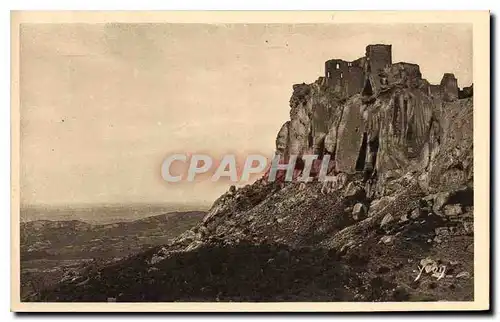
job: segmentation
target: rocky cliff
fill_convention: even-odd
[[[367,189],[376,197],[383,196],[387,179],[400,176],[407,172],[416,172],[420,174],[418,181],[423,189],[429,191],[439,189],[431,173],[435,167],[443,166],[443,162],[459,162],[454,167],[445,171],[443,180],[456,180],[447,176],[463,175],[456,184],[465,184],[472,179],[472,137],[454,142],[458,144],[454,152],[448,151],[438,152],[459,134],[450,124],[450,119],[461,117],[472,100],[458,100],[458,96],[451,97],[446,90],[447,80],[452,78],[456,87],[456,80],[452,74],[445,74],[442,84],[443,90],[437,95],[430,95],[429,84],[422,78],[417,65],[399,63],[387,68],[383,73],[384,84],[378,93],[367,90],[349,97],[341,97],[321,79],[312,84],[303,84],[295,85],[290,104],[290,120],[283,125],[276,138],[276,150],[286,161],[290,155],[316,154],[320,156],[330,155],[330,174],[342,176],[351,173],[362,172],[367,182]],[[472,124],[464,124],[468,133],[472,133]],[[460,174],[452,169],[462,169]],[[369,79],[366,86],[370,87]]]
[[[359,67],[366,71],[360,92],[350,96],[323,77],[311,84],[294,84],[290,104],[290,118],[279,130],[276,140],[276,151],[286,162],[291,155],[317,154],[321,158],[330,155],[328,173],[336,178],[330,182],[268,182],[266,175],[255,183],[239,189],[232,189],[216,200],[201,224],[186,232],[171,243],[128,258],[120,263],[111,265],[90,276],[84,276],[41,293],[36,300],[73,301],[100,301],[111,297],[119,301],[170,301],[174,300],[211,301],[380,301],[473,300],[473,111],[472,88],[459,91],[454,77],[446,74],[440,85],[431,85],[422,77],[417,64],[397,63],[375,71],[368,66]],[[370,60],[361,58],[360,64]],[[302,169],[297,166],[296,176]]]

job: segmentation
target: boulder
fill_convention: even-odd
[[[354,182],[349,182],[344,192],[344,197],[359,200],[361,200],[365,198],[366,194],[364,187],[359,185]]]
[[[361,203],[357,203],[353,208],[352,212],[353,218],[356,221],[362,220],[366,218],[367,209],[365,205]]]
[[[443,192],[440,192],[433,195],[433,204],[432,208],[433,212],[439,215],[443,214],[441,210],[447,204],[450,197],[451,193],[447,191]]]
[[[385,229],[387,228],[389,224],[393,222],[394,218],[393,218],[392,214],[388,214],[386,215],[385,215],[380,224],[380,228]]]
[[[285,155],[287,152],[288,143],[289,139],[289,127],[290,121],[286,121],[283,125],[278,133],[277,137],[276,138],[276,152],[281,155]]]
[[[439,227],[435,229],[435,234],[438,236],[448,236],[450,235],[450,231],[449,231],[448,227]]]
[[[380,242],[381,242],[386,245],[392,245],[394,242],[395,237],[391,235],[385,235],[387,236],[383,236],[380,240]]]
[[[410,215],[410,218],[413,219],[418,219],[423,213],[423,211],[419,208],[418,207],[413,210],[412,211]]]
[[[458,99],[459,94],[458,85],[457,79],[455,78],[454,74],[450,73],[445,73],[442,79],[440,84],[442,93],[442,97],[444,101],[446,101],[450,102]]]
[[[463,207],[459,204],[455,204],[451,205],[448,205],[444,206],[443,211],[444,215],[448,217],[456,217],[462,214],[463,213],[462,208]]]
[[[463,226],[466,233],[469,234],[474,233],[473,221],[465,221],[467,222],[463,222]]]
[[[334,176],[333,180],[324,182],[322,188],[322,193],[328,193],[340,190],[344,187],[348,179],[346,174],[344,173],[338,173],[338,174]]]
[[[395,201],[397,199],[393,196],[385,196],[378,199],[373,200],[370,204],[370,206],[368,212],[368,216],[370,216],[370,217],[383,209]]]

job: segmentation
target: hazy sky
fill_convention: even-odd
[[[21,104],[21,202],[26,203],[204,202],[209,203],[227,189],[227,183],[214,184],[210,182],[167,184],[160,178],[160,166],[165,156],[173,152],[209,152],[214,155],[237,151],[242,154],[248,151],[272,154],[278,129],[289,117],[289,101],[293,83],[312,82],[323,75],[324,61],[334,58],[352,60],[363,56],[367,43],[393,44],[393,62],[404,61],[419,64],[423,75],[432,83],[439,83],[444,72],[455,73],[461,88],[472,83],[472,28],[468,25],[374,25],[347,24],[337,25],[298,25],[108,24],[44,24],[39,25],[23,25],[21,29],[20,76]]]

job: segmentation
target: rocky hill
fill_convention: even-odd
[[[366,56],[353,62],[329,61],[324,76],[311,84],[294,85],[290,105],[290,118],[278,132],[275,149],[285,164],[295,155],[299,157],[295,167],[294,179],[301,175],[304,166],[303,157],[308,154],[319,155],[319,161],[329,157],[328,174],[334,178],[328,183],[318,179],[318,162],[313,163],[312,182],[284,181],[284,173],[278,173],[278,181],[270,181],[267,174],[255,183],[238,189],[233,188],[216,200],[202,222],[169,243],[58,284],[41,292],[31,300],[44,301],[401,301],[473,300],[473,112],[472,87],[459,90],[453,74],[446,74],[440,85],[432,85],[422,78],[417,64],[393,63],[385,45],[368,46]],[[385,65],[378,69],[380,54]],[[352,66],[354,75],[348,74]]]
[[[155,245],[164,243],[177,236],[197,223],[203,218],[205,212],[178,212],[148,217],[130,222],[121,222],[98,225],[76,220],[68,221],[54,221],[44,220],[21,223],[20,235],[21,243],[21,261],[40,259],[60,259],[121,257]]]
[[[162,245],[194,226],[201,221],[206,212],[177,212],[153,216],[129,222],[118,222],[110,224],[92,224],[78,220],[62,221],[39,220],[21,223],[20,232],[21,278],[21,292],[24,297],[35,291],[53,284],[67,277],[87,271],[89,267],[102,266],[109,262],[114,262],[132,254],[139,253],[157,245]]]

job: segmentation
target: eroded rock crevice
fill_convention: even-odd
[[[365,163],[367,156],[368,145],[367,138],[367,133],[363,131],[362,137],[362,141],[359,152],[356,162],[355,170],[358,171],[363,171],[365,168]]]

